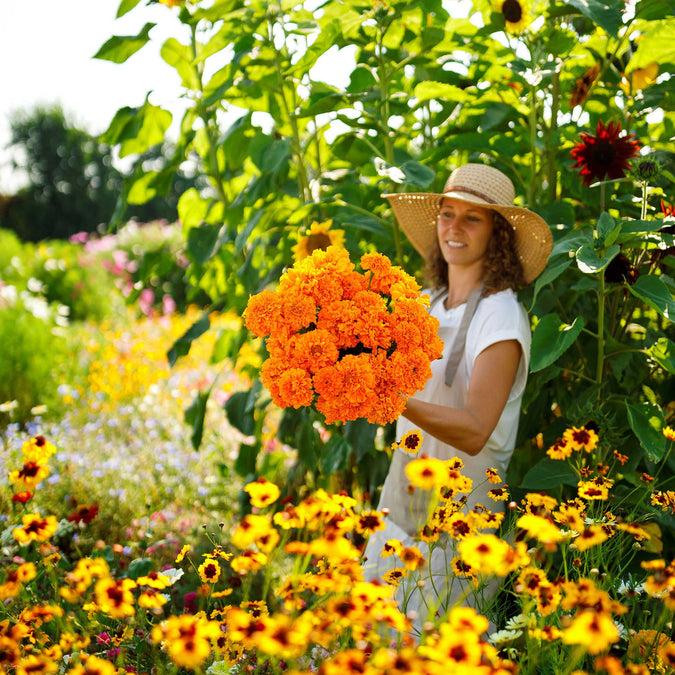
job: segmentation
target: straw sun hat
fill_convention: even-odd
[[[388,200],[401,227],[411,243],[428,263],[437,248],[437,224],[442,198],[447,197],[482,206],[501,214],[514,227],[516,252],[522,265],[525,282],[529,284],[544,270],[552,247],[552,234],[546,222],[537,214],[527,209],[514,206],[515,191],[511,180],[500,171],[490,166],[477,164],[465,164],[452,172],[445,185],[443,193],[399,193],[382,195]]]

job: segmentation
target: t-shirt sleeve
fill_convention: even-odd
[[[518,397],[523,391],[526,383],[529,364],[531,334],[526,312],[517,300],[515,294],[497,294],[484,299],[479,305],[468,330],[465,351],[468,362],[469,370],[473,370],[473,365],[478,355],[488,347],[498,342],[509,340],[517,340],[521,346],[521,356],[514,384],[508,400]]]

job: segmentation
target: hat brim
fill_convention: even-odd
[[[552,235],[549,227],[542,217],[527,209],[511,205],[492,204],[479,197],[462,192],[449,193],[398,193],[382,195],[390,204],[400,226],[415,249],[429,262],[437,248],[437,224],[442,198],[453,198],[467,203],[480,205],[501,214],[514,227],[516,253],[521,263],[525,283],[529,284],[545,269],[552,247]]]

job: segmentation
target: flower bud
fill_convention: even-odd
[[[661,168],[659,163],[655,158],[646,157],[637,161],[634,166],[632,172],[634,177],[638,180],[643,182],[647,182],[659,176],[661,172]]]

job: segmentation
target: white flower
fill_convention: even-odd
[[[170,585],[174,584],[184,575],[184,569],[170,568],[159,572],[162,576],[166,577]]]

